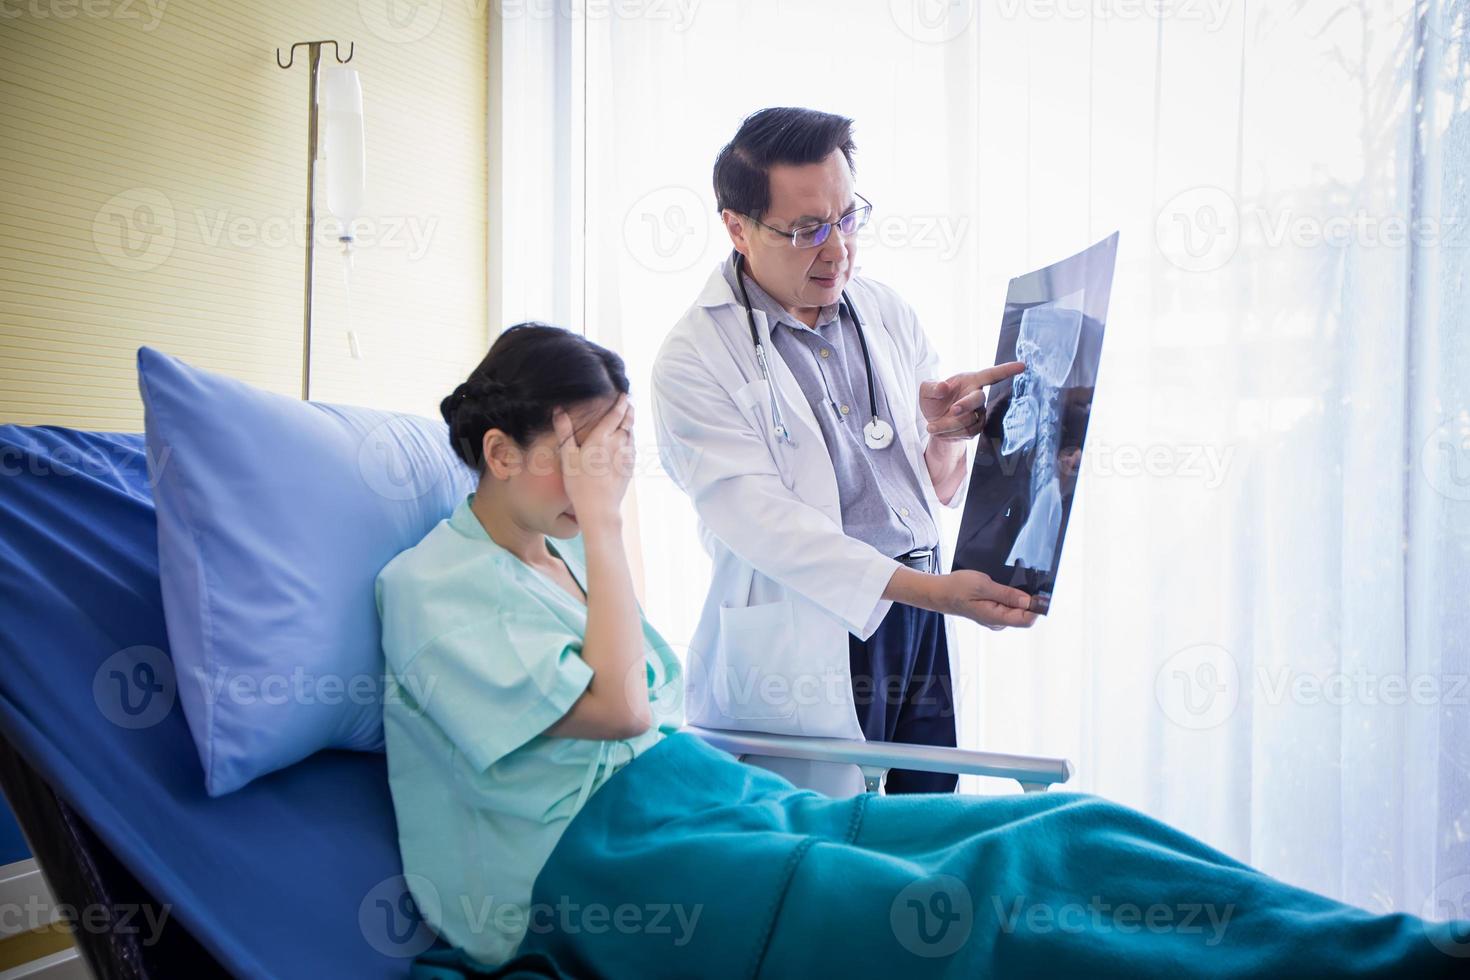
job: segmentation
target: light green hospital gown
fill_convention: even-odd
[[[644,619],[646,676],[655,726],[632,740],[608,741],[543,737],[541,733],[561,718],[586,688],[594,672],[580,657],[586,628],[586,605],[494,542],[469,508],[473,493],[417,545],[394,558],[377,577],[377,600],[387,664],[384,715],[388,769],[406,881],[423,915],[442,937],[485,965],[497,965],[512,957],[527,929],[554,923],[556,909],[530,909],[531,885],[572,817],[599,786],[682,722],[682,671],[671,649]],[[586,592],[585,550],[580,536],[548,542]]]

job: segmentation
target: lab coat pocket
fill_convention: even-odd
[[[711,679],[714,698],[725,716],[738,720],[791,719],[797,708],[793,687],[797,671],[794,609],[790,599],[746,607],[721,607],[716,675]]]

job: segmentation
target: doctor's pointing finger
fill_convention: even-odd
[[[714,193],[732,248],[660,348],[653,372],[653,402],[662,464],[694,503],[714,576],[689,652],[689,721],[705,727],[952,746],[957,738],[946,613],[996,628],[1032,624],[1029,595],[969,570],[942,573],[937,512],[962,505],[972,438],[983,426],[985,388],[1023,370],[1019,362],[936,380],[940,361],[910,306],[887,285],[854,275],[857,236],[874,207],[855,187],[852,120],[807,109],[772,108],[749,116],[714,161]],[[953,791],[955,775],[893,770],[885,786],[889,793]]]

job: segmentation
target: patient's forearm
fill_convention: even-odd
[[[643,670],[644,655],[642,625],[619,520],[611,518],[586,522],[582,530],[586,549],[588,613],[582,657],[595,674],[588,688],[563,719],[548,730],[547,734],[559,737],[617,739],[633,737],[647,730],[652,722]]]

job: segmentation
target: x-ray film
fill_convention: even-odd
[[[1081,462],[1095,388],[1119,236],[1116,232],[1081,253],[1010,281],[996,356],[996,364],[1019,360],[1027,364],[1024,373],[988,388],[984,428],[977,438],[969,487],[952,567],[979,570],[998,582],[1021,589],[1032,596],[1031,608],[1042,615],[1049,610]]]

